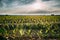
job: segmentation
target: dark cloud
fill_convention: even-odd
[[[16,5],[16,6],[19,5],[24,5],[33,3],[35,0],[0,0],[0,7],[10,7]],[[60,7],[60,0],[41,0],[39,1],[45,2],[52,7]],[[50,1],[50,5],[49,3]],[[56,5],[56,3],[57,3],[57,4]],[[53,4],[55,5],[52,5]]]
[[[60,8],[60,4],[58,4],[52,7],[56,7]]]
[[[0,10],[1,8],[9,8],[9,7],[12,8],[13,7],[19,6],[20,7],[20,6],[27,5],[28,4],[29,7],[29,4],[34,3],[36,0],[0,0]],[[60,0],[39,0],[42,1],[42,3],[46,3],[47,5],[48,6],[52,8],[56,7],[56,8],[60,8]],[[47,11],[44,11],[45,13],[48,13]],[[37,11],[37,12],[40,12],[40,11]],[[43,12],[43,11],[42,11]]]
[[[13,1],[14,0],[0,0],[0,7],[7,7],[11,5]]]
[[[60,8],[60,0],[55,0],[55,3],[58,3],[52,6],[55,7]]]
[[[16,5],[24,5],[32,3],[34,0],[0,0],[0,7],[6,6],[7,7],[13,6]]]
[[[60,7],[60,0],[56,0],[56,1],[58,4],[54,6],[56,7]]]
[[[34,1],[36,0],[20,0],[18,1],[22,4],[29,4],[33,2]]]
[[[60,6],[60,0],[42,0],[42,2],[47,2],[45,3],[49,5],[48,6],[52,7],[56,7],[59,8]]]
[[[44,1],[51,1],[49,0],[41,0]]]

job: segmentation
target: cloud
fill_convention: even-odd
[[[30,12],[35,13],[52,13],[57,12],[55,13],[60,12],[60,0],[4,0],[0,0],[0,14],[3,13],[9,13],[7,14],[12,13],[32,13]],[[40,3],[40,4],[39,8],[38,5],[37,5],[38,6],[34,5],[34,2],[36,4],[36,1],[39,1],[37,3],[41,2]],[[43,5],[44,5],[44,6],[43,7]],[[35,6],[37,7],[34,7]],[[37,8],[39,9],[36,9]]]
[[[15,4],[19,5],[23,4],[21,5],[25,4],[23,5],[29,4],[35,1],[36,0],[0,0],[0,5],[2,5],[11,6],[12,4],[16,5]],[[41,0],[39,1],[45,2],[52,5],[52,3],[55,4],[56,3],[60,4],[60,0]]]
[[[51,1],[49,0],[41,0],[44,1]]]
[[[35,0],[0,0],[0,8],[10,8],[19,6],[20,8],[20,6],[32,4],[34,1],[37,1]],[[59,4],[60,6],[60,0],[39,0],[46,4],[48,5],[46,6],[53,7],[60,7]]]
[[[29,4],[30,4],[35,0],[0,0],[0,7],[3,8],[8,8],[12,7],[21,6]]]
[[[60,3],[60,0],[45,0],[42,2],[45,2],[48,6],[53,7],[59,8],[60,6],[59,7]]]

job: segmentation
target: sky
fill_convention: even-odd
[[[25,13],[30,13],[28,14],[32,13],[30,14],[35,13],[49,13],[47,14],[52,13],[60,13],[60,0],[0,0],[0,14],[13,14],[14,13],[15,14],[20,13],[18,14]]]

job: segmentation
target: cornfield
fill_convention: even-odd
[[[4,15],[6,16],[1,15],[0,18],[0,40],[45,40],[52,39],[50,40],[54,39],[58,39],[59,40],[60,36],[60,16],[12,16]]]

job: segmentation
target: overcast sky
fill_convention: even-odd
[[[0,0],[0,14],[5,13],[5,14],[8,13],[6,14],[13,13],[52,13],[57,12],[55,13],[60,12],[60,0]]]

